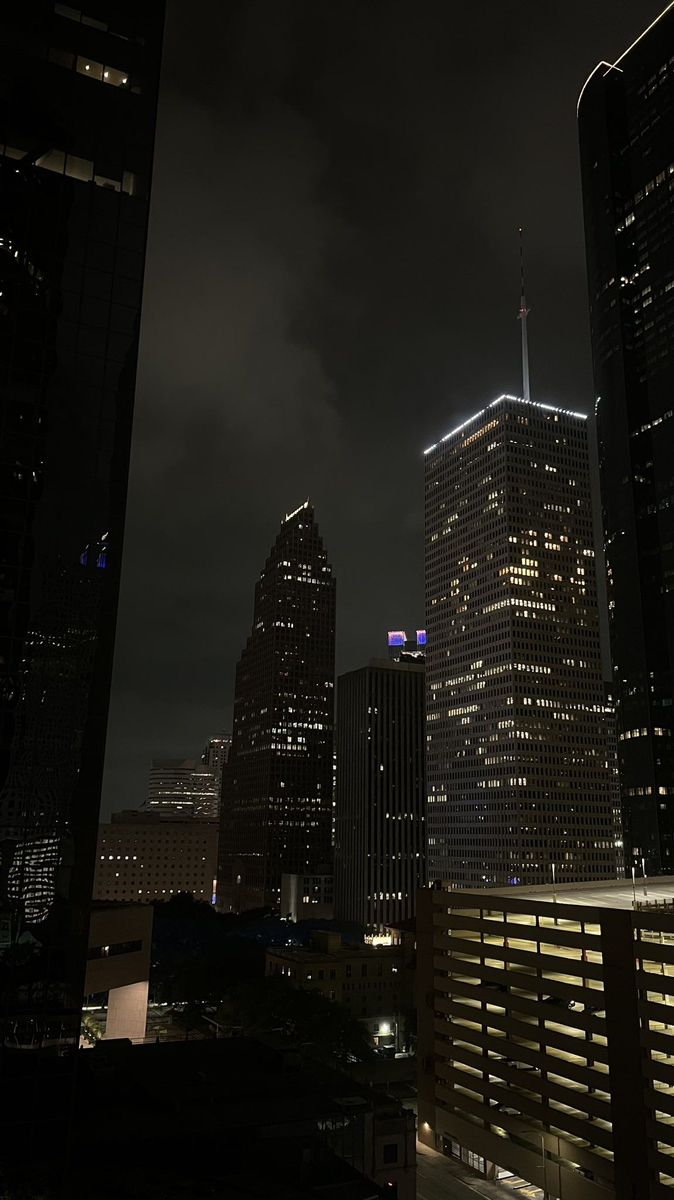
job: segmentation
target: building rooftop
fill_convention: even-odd
[[[580,92],[577,103],[577,113],[579,110],[583,95],[588,85],[596,73],[604,68],[602,73],[604,77],[614,70],[622,71],[619,65],[626,57],[658,24],[674,6],[674,0],[670,1],[656,17],[616,59],[613,63],[603,60],[596,64],[583,85]]]
[[[458,896],[469,897],[497,896],[571,905],[612,909],[633,909],[635,900],[639,907],[674,906],[674,876],[646,878],[637,875],[634,886],[631,879],[578,883],[538,886],[518,886],[489,889],[461,889],[451,894]]]
[[[175,1122],[186,1137],[196,1132],[207,1138],[217,1132],[221,1141],[235,1141],[246,1130],[257,1132],[266,1127],[287,1127],[358,1110],[375,1112],[382,1117],[403,1115],[400,1103],[338,1072],[312,1062],[305,1066],[297,1049],[281,1051],[263,1041],[243,1037],[133,1046],[119,1042],[98,1042],[94,1051],[86,1051],[85,1068],[78,1091],[82,1137],[86,1136],[86,1126],[99,1128],[103,1111],[106,1115],[100,1139],[114,1143],[116,1134],[142,1128],[145,1137],[166,1136]],[[233,1081],[231,1087],[223,1086],[223,1080]]]
[[[427,455],[444,443],[462,431],[485,414],[490,409],[506,401],[512,402],[578,419],[583,421],[587,420],[586,414],[579,413],[548,404],[540,403],[509,394],[502,394],[481,410],[446,434],[437,442],[426,449],[423,454]]]
[[[337,948],[321,949],[314,946],[305,947],[299,946],[268,946],[267,954],[274,957],[287,959],[294,962],[309,965],[313,963],[341,962],[348,958],[356,958],[371,959],[375,957],[395,956],[401,954],[401,944],[385,945],[359,944],[342,944]]]

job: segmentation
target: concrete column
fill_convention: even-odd
[[[149,982],[146,980],[110,989],[108,996],[108,1008],[105,1039],[124,1038],[135,1040],[144,1039],[146,1032],[146,1025]]]

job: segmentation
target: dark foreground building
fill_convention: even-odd
[[[144,1045],[99,1042],[92,1052],[84,1052],[74,1100],[78,1118],[67,1200],[183,1200],[204,1196],[225,1200],[380,1200],[414,1200],[416,1191],[415,1118],[398,1101],[372,1092],[346,1075],[303,1060],[297,1050],[272,1048],[254,1040],[237,1038]]]
[[[23,0],[0,11],[0,841],[0,1075],[13,1078],[12,1111],[36,1153],[35,1122],[66,1118],[68,1090],[43,1088],[43,1049],[61,1050],[78,1042],[120,571],[164,6],[159,1],[91,0],[85,11],[45,0]],[[20,1147],[20,1136],[4,1129],[2,1154]],[[18,1079],[30,1063],[31,1084],[25,1095]]]
[[[282,873],[324,874],[331,860],[332,785],[334,710],[335,582],[309,500],[285,517],[255,589],[253,627],[236,669],[232,745],[223,777],[218,885],[219,906],[235,912],[264,905],[279,906]]]
[[[647,873],[674,872],[674,434],[674,7],[670,7],[614,64],[599,63],[582,89],[579,116],[591,324],[614,682],[617,710],[625,853],[628,867],[645,857]]]

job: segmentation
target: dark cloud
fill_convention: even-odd
[[[526,226],[534,392],[539,397],[589,411],[592,399],[575,118],[577,92],[596,60],[618,55],[659,9],[645,0],[476,0],[471,4],[374,0],[174,0],[169,9],[158,134],[122,592],[104,802],[107,810],[141,802],[151,756],[193,753],[229,722],[234,665],[249,629],[253,586],[283,513],[311,494],[338,580],[338,665],[346,670],[380,649],[384,630],[422,620],[422,448],[501,391],[519,389],[517,224]]]

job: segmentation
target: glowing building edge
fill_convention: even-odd
[[[299,505],[296,509],[289,513],[286,513],[283,520],[283,524],[287,522],[300,513],[309,506],[309,499],[307,498],[303,503]]]
[[[544,403],[527,400],[521,397],[509,394],[502,394],[484,408],[443,436],[440,440],[424,450],[424,455],[429,454],[440,445],[455,436],[481,417],[491,408],[505,401],[510,401],[538,409],[544,410],[587,421],[587,415]]]
[[[603,75],[604,78],[613,70],[623,71],[618,65],[659,22],[674,5],[674,0],[672,0],[650,24],[627,48],[612,64],[604,60],[599,61],[590,73],[582,87],[578,97],[577,106],[577,115],[578,115],[583,95],[590,82],[594,76],[601,67],[607,68]]]

